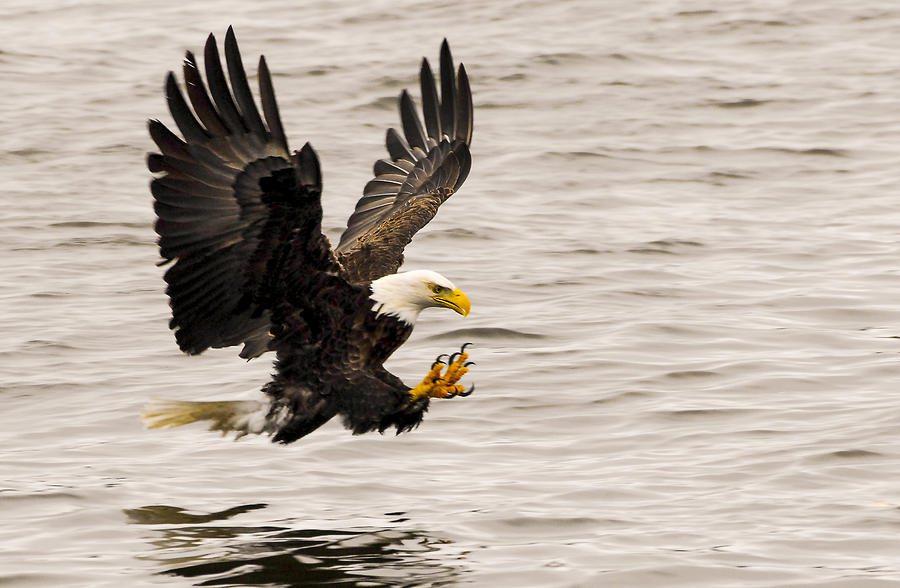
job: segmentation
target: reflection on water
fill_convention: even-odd
[[[462,571],[461,566],[447,566],[437,554],[449,541],[433,538],[422,532],[387,528],[328,529],[300,529],[283,526],[234,526],[213,524],[253,510],[265,508],[266,504],[249,504],[211,513],[190,513],[178,507],[158,505],[123,510],[131,524],[159,525],[148,539],[155,549],[142,557],[159,563],[163,573],[197,580],[196,586],[237,585],[308,586],[412,586],[427,583],[432,587],[453,584]],[[398,517],[404,513],[388,513]]]

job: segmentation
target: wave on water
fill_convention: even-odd
[[[511,329],[494,327],[478,327],[474,328],[461,328],[430,336],[424,340],[428,341],[454,339],[462,337],[497,340],[500,339],[547,339],[546,335],[515,330]]]

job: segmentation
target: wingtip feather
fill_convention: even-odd
[[[289,150],[286,137],[283,128],[269,68],[268,68],[265,56],[261,55],[259,60],[258,69],[260,96],[264,117],[273,141],[283,152],[284,157],[289,155]]]
[[[457,75],[458,108],[457,111],[456,138],[463,141],[470,146],[473,133],[473,101],[468,76],[464,64],[460,64]]]

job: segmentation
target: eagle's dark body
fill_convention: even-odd
[[[278,442],[289,443],[307,434],[338,414],[355,434],[394,427],[401,432],[419,425],[429,399],[410,397],[408,386],[381,365],[410,336],[412,325],[373,306],[371,282],[396,272],[402,262],[402,249],[464,180],[469,170],[472,116],[471,99],[464,67],[455,75],[446,41],[441,54],[441,101],[426,60],[421,74],[426,125],[422,125],[405,91],[400,102],[405,139],[391,128],[386,141],[390,158],[379,161],[336,251],[322,233],[321,178],[318,158],[308,143],[297,152],[289,152],[264,57],[260,59],[259,80],[263,117],[256,109],[231,28],[224,43],[230,91],[212,34],[205,49],[206,90],[192,53],[186,55],[184,70],[189,107],[170,72],[166,86],[170,110],[184,141],[158,121],[149,121],[150,133],[162,153],[149,155],[149,170],[163,174],[152,181],[161,256],[175,262],[165,275],[176,339],[182,350],[193,355],[212,347],[243,345],[241,356],[250,359],[271,350],[277,353],[274,378],[262,388],[270,400],[265,428]]]
[[[418,425],[428,405],[427,398],[411,403],[407,388],[400,379],[383,368],[382,364],[409,336],[413,327],[389,315],[377,316],[375,312],[347,306],[341,313],[333,313],[333,305],[328,308],[328,318],[320,324],[328,327],[312,334],[305,340],[316,342],[295,346],[289,340],[305,329],[305,325],[296,331],[294,320],[279,321],[283,329],[292,334],[282,339],[274,379],[263,388],[275,400],[270,409],[273,418],[286,409],[291,418],[276,433],[275,440],[287,443],[304,436],[337,414],[343,415],[346,426],[356,434],[374,430],[382,431],[394,425],[400,433]],[[328,334],[348,332],[358,335],[348,340]],[[340,393],[348,388],[362,393]]]

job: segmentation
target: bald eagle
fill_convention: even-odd
[[[258,60],[261,117],[249,86],[232,27],[225,36],[225,70],[213,34],[207,38],[204,55],[205,85],[193,54],[187,51],[183,66],[187,102],[170,71],[164,88],[171,114],[183,140],[157,120],[149,120],[149,133],[161,152],[148,155],[159,247],[163,264],[175,261],[164,275],[172,313],[170,327],[182,352],[196,355],[210,348],[244,345],[239,356],[250,359],[272,350],[276,353],[275,372],[260,401],[189,402],[165,401],[149,405],[143,416],[149,427],[170,427],[206,419],[214,430],[271,435],[274,441],[287,444],[303,437],[338,415],[354,435],[394,427],[398,434],[418,427],[431,399],[466,396],[473,391],[457,383],[468,370],[466,346],[449,356],[439,356],[420,383],[410,388],[382,365],[409,336],[422,309],[444,306],[466,317],[471,301],[450,280],[434,271],[399,272],[403,250],[415,233],[434,217],[440,205],[459,189],[469,171],[473,118],[472,95],[464,66],[455,69],[446,39],[440,50],[440,94],[427,58],[421,62],[420,77],[424,126],[407,91],[398,99],[403,135],[392,128],[386,132],[387,158],[378,160],[336,249],[322,233],[321,174],[317,156],[308,142],[298,151],[289,151],[265,58]]]

